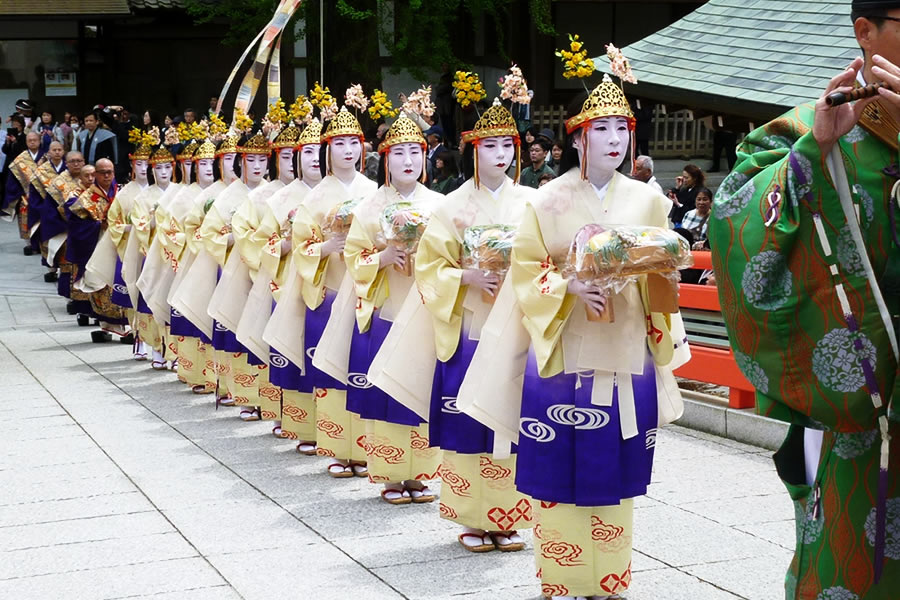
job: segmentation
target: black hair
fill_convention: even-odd
[[[25,119],[23,115],[19,113],[17,113],[10,116],[10,121],[19,123],[22,127],[24,130],[25,124]]]
[[[697,196],[701,195],[699,194],[705,194],[711,201],[714,197],[713,193],[709,188],[705,187],[701,187],[697,192]]]
[[[575,135],[580,135],[580,129],[576,129],[572,134],[567,134],[563,148],[563,153],[560,162],[559,174],[561,175],[574,168],[580,167],[580,162],[577,150],[573,144]],[[567,108],[566,115],[567,120],[581,112],[582,106],[587,97],[587,92],[582,91],[570,103]]]
[[[381,187],[387,184],[387,172],[388,168],[387,161],[387,153],[379,153],[379,158],[376,181],[379,187]]]
[[[152,109],[147,109],[140,115],[141,123],[141,130],[147,131],[154,126],[162,129],[162,121],[159,113]],[[150,125],[143,125],[143,116],[145,113],[149,114],[150,120]]]
[[[541,137],[537,137],[529,146],[528,151],[533,145],[538,145],[542,148],[545,153],[550,151],[554,145],[550,141],[545,138]]]
[[[854,23],[860,18],[865,18],[872,22],[879,29],[884,25],[889,9],[887,8],[874,8],[863,11],[857,10],[851,11],[851,22]]]
[[[459,173],[455,157],[450,151],[444,150],[437,155],[436,160],[440,160],[443,166],[441,170],[438,178],[458,177]]]
[[[279,154],[282,149],[274,147],[270,157],[268,168],[269,180],[273,181],[278,178],[279,172]],[[299,153],[294,150],[292,157],[291,166],[293,175],[296,178],[299,171],[296,162],[296,158]]]
[[[470,142],[465,145],[461,161],[463,174],[465,180],[471,179],[474,175],[474,166],[475,144]]]
[[[329,146],[328,142],[324,141],[320,144],[319,157],[319,164],[320,172],[322,179],[328,175],[328,154]],[[326,126],[323,122],[323,131],[325,130]]]

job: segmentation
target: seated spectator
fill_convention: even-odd
[[[705,186],[705,176],[702,170],[697,166],[693,164],[689,164],[684,167],[682,175],[676,177],[676,186],[668,191],[668,196],[672,201],[674,205],[670,214],[671,221],[677,226],[681,223],[685,213],[695,208],[695,201],[698,191]]]
[[[640,155],[635,160],[633,169],[631,174],[632,178],[646,183],[655,189],[661,194],[664,193],[662,188],[654,176],[654,163],[652,157],[645,155]]]
[[[431,189],[445,195],[457,189],[461,183],[458,170],[455,159],[451,152],[445,150],[436,156],[435,176],[431,184]]]
[[[709,189],[704,187],[699,189],[696,195],[695,202],[695,208],[684,214],[681,223],[681,228],[691,233],[694,239],[693,249],[698,250],[702,248],[707,239],[708,222],[711,215],[712,198],[713,194]]]
[[[542,138],[536,138],[529,148],[529,153],[531,165],[527,168],[523,167],[520,176],[520,184],[537,189],[542,175],[549,174],[555,176],[555,172],[546,163],[546,158],[553,144]]]

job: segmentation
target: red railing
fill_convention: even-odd
[[[738,368],[732,350],[716,348],[693,344],[691,348],[692,360],[675,371],[676,375],[684,378],[729,387],[729,406],[733,408],[753,408],[755,404],[755,390]],[[716,311],[721,310],[716,286],[680,284],[679,303],[681,307],[699,310]],[[694,251],[694,267],[700,269],[712,269],[711,252]]]

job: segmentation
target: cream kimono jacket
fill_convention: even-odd
[[[250,193],[246,201],[239,207],[232,220],[232,225],[237,248],[246,273],[239,275],[244,280],[232,282],[236,286],[251,285],[247,295],[234,297],[243,302],[235,331],[238,341],[259,358],[267,363],[269,362],[269,345],[262,340],[262,334],[272,311],[272,303],[271,276],[261,271],[262,256],[266,254],[266,247],[275,240],[267,226],[263,226],[264,216],[270,211],[269,201],[273,196],[288,187],[281,180],[275,180],[261,185]]]
[[[149,248],[154,227],[153,215],[161,197],[164,191],[155,184],[143,189],[135,195],[131,210],[127,216],[128,221],[132,226],[127,240],[124,258],[122,260],[122,277],[126,284],[135,310],[138,306],[139,289],[136,282],[140,276],[146,254]],[[177,185],[170,183],[169,187]]]
[[[231,233],[231,218],[238,206],[246,199],[249,189],[241,180],[235,180],[216,195],[207,199],[202,208],[203,212],[202,217],[197,211],[197,206],[191,214],[191,220],[201,219],[192,239],[195,250],[195,256],[182,281],[171,295],[171,306],[202,331],[206,336],[211,338],[213,333],[213,318],[209,313],[209,307],[217,286],[219,269],[224,267],[230,251],[229,240]]]
[[[221,276],[211,299],[207,310],[209,314],[231,331],[236,332],[259,265],[259,257],[261,249],[254,246],[252,236],[259,220],[256,207],[284,185],[280,180],[272,182],[262,182],[255,188],[251,190],[245,187],[245,192],[238,201],[230,216],[229,228],[234,240],[233,252],[227,252],[227,258]],[[224,240],[227,246],[228,236],[224,236]]]
[[[527,199],[534,197],[534,189],[516,185],[508,178],[495,193],[483,187],[476,189],[473,178],[442,199],[432,214],[416,255],[416,289],[409,291],[393,327],[370,367],[366,378],[426,420],[428,415],[435,364],[437,360],[447,361],[456,353],[465,314],[471,339],[478,340],[482,326],[493,306],[482,301],[480,290],[470,290],[461,283],[462,275],[463,235],[466,228],[477,225],[494,224],[519,225]]]
[[[303,343],[306,307],[301,295],[302,282],[297,271],[294,267],[291,253],[281,254],[282,242],[292,239],[292,233],[294,216],[301,204],[313,189],[301,180],[296,180],[271,196],[258,230],[261,235],[270,234],[260,258],[260,270],[270,278],[272,294],[277,303],[266,323],[262,336],[263,341],[303,370],[305,365],[305,355]]]
[[[170,309],[165,297],[174,274],[170,267],[171,259],[167,254],[166,246],[168,242],[167,230],[170,226],[170,208],[180,194],[193,194],[200,186],[192,188],[190,185],[170,184],[160,198],[151,218],[152,226],[150,244],[146,252],[146,258],[137,285],[158,324],[170,322]],[[159,293],[161,286],[165,287],[164,293]]]
[[[568,280],[560,274],[577,231],[586,224],[667,226],[667,215],[671,202],[651,188],[616,172],[607,188],[599,192],[574,169],[539,189],[535,201],[527,206],[514,245],[510,274],[482,331],[482,338],[460,392],[458,407],[496,431],[499,436],[515,442],[518,435],[522,383],[529,345],[534,350],[541,376],[588,371],[594,372],[592,401],[600,406],[610,406],[617,373],[619,377],[619,406],[623,437],[628,439],[637,433],[630,385],[630,374],[642,374],[648,346],[655,361],[661,425],[680,416],[682,404],[672,371],[690,358],[680,314],[664,315],[647,311],[646,282],[628,284],[622,292],[611,297],[616,317],[613,323],[588,322],[581,300],[567,292]]]
[[[315,353],[313,363],[317,368],[342,382],[347,382],[349,362],[349,349],[355,318],[356,296],[352,279],[347,275],[345,263],[334,256],[322,256],[321,247],[324,242],[322,224],[329,211],[337,205],[349,200],[361,201],[370,196],[376,191],[378,185],[357,172],[349,187],[333,176],[326,176],[307,196],[295,214],[292,233],[293,245],[293,264],[302,280],[301,295],[308,309],[316,309],[324,301],[326,288],[339,292],[332,306],[330,318]]]
[[[133,209],[135,197],[150,187],[141,187],[139,183],[133,181],[126,184],[116,195],[107,214],[107,229],[101,236],[87,265],[81,283],[84,288],[92,292],[114,284],[117,259],[124,261],[129,236],[130,216]]]
[[[198,188],[195,192],[179,194],[169,209],[169,219],[165,227],[164,249],[167,253],[174,275],[165,297],[165,302],[174,308],[173,300],[181,285],[187,278],[187,274],[202,249],[202,238],[198,232],[207,211],[217,196],[223,192],[227,186],[223,181],[219,180],[204,189]],[[187,285],[193,285],[193,281]]]

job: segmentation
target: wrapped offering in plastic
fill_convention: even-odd
[[[326,216],[323,223],[322,229],[324,236],[328,239],[338,236],[346,236],[350,229],[353,218],[353,210],[358,203],[360,199],[351,199],[338,204],[332,208]]]
[[[408,202],[398,202],[387,206],[383,211],[381,222],[383,235],[387,244],[393,245],[406,254],[406,265],[402,268],[395,265],[395,269],[404,273],[408,276],[412,276],[414,269],[414,255],[417,249],[419,241],[427,225],[429,215],[424,211]]]
[[[636,226],[604,226],[589,224],[579,230],[572,243],[564,273],[568,277],[574,277],[597,286],[610,294],[618,293],[630,282],[641,276],[647,276],[651,312],[675,313],[678,309],[678,284],[680,277],[678,271],[692,266],[693,262],[688,241],[672,230],[658,227]],[[589,320],[613,321],[610,303],[606,312],[601,316],[586,308]]]
[[[472,226],[465,229],[463,235],[463,249],[462,266],[466,268],[476,268],[497,274],[502,282],[510,266],[511,253],[516,231],[514,226],[501,224]],[[482,301],[493,304],[495,297],[486,291],[482,290]]]

